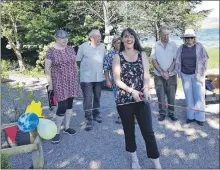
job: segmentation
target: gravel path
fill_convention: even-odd
[[[62,138],[60,143],[52,146],[51,141],[43,141],[45,163],[44,168],[49,169],[107,169],[127,169],[131,168],[129,155],[125,152],[124,136],[122,126],[115,123],[117,115],[115,107],[113,95],[111,91],[102,91],[101,103],[101,107],[108,107],[113,106],[113,108],[106,109],[101,110],[101,115],[103,118],[103,124],[95,123],[93,130],[89,132],[84,131],[84,114],[82,111],[82,100],[75,100],[73,108],[75,111],[70,125],[77,130],[77,134],[74,136],[67,135],[62,133]],[[185,110],[176,109],[176,115],[179,119],[178,121],[174,122],[167,118],[162,122],[157,122],[158,112],[158,105],[152,106],[152,113],[153,125],[158,145],[161,155],[161,164],[164,169],[218,169],[219,165],[219,104],[211,104],[206,107],[207,111],[215,112],[217,114],[207,114],[205,126],[201,127],[195,123],[189,124],[185,124]],[[136,130],[137,152],[141,167],[145,169],[149,169],[154,168],[152,163],[147,157],[143,139],[140,132],[138,125],[136,125]],[[39,97],[47,98],[45,87],[46,82],[44,78],[27,78],[23,77],[21,81],[26,81],[26,86],[37,91],[38,98]],[[18,169],[28,169],[31,165],[31,153],[19,155],[9,157],[9,161],[13,168]],[[10,105],[7,97],[2,99],[2,112],[7,113],[2,117],[2,123],[7,123],[10,119]],[[184,105],[184,95],[181,93],[177,93],[177,105]],[[45,115],[54,115],[55,109],[53,111],[49,111],[47,102],[45,103],[43,109]],[[11,79],[18,81],[22,78],[18,76],[11,76]],[[5,92],[5,84],[2,84],[2,92]],[[156,99],[155,93],[152,89],[152,96]]]

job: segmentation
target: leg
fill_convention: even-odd
[[[68,105],[65,115],[65,120],[64,118],[65,124],[65,128],[64,133],[67,133],[71,135],[73,135],[77,132],[73,129],[72,129],[69,127],[72,115],[72,109],[73,101],[73,97],[69,98],[68,99]]]
[[[204,81],[203,83],[198,81],[197,81],[195,77],[193,77],[193,92],[195,103],[195,109],[204,111],[205,110],[204,105],[205,92],[204,85]],[[204,122],[205,120],[205,112],[195,112],[195,119],[200,122]]]
[[[86,120],[91,121],[92,121],[92,110],[88,110],[91,109],[92,109],[92,89],[93,91],[92,87],[92,83],[88,82],[82,82],[81,85],[81,87],[83,95],[83,107],[85,112],[85,116]]]
[[[94,96],[93,105],[93,109],[94,109],[92,113],[93,113],[93,119],[99,123],[103,122],[102,121],[101,116],[100,118],[100,113],[98,109],[100,106],[100,101],[102,86],[101,87],[101,82],[93,82],[93,92]]]
[[[125,105],[117,106],[117,109],[119,114],[122,121],[123,131],[124,129],[125,139],[126,151],[131,152],[135,152],[136,150],[135,133],[134,116],[134,111],[133,104],[127,104]]]
[[[161,102],[165,103],[165,86],[163,78],[161,76],[157,76],[155,75],[154,77],[156,92],[158,99],[159,102]],[[159,104],[159,113],[160,115],[158,119],[159,121],[163,121],[165,117],[166,113],[166,106]]]
[[[56,118],[57,132],[56,136],[52,139],[52,143],[55,144],[55,143],[59,143],[60,139],[60,132],[62,123],[64,119],[64,116],[68,106],[68,100],[66,100],[58,102],[58,108],[56,114]]]
[[[192,77],[191,75],[187,75],[183,73],[181,73],[182,84],[185,95],[186,101],[186,106],[189,108],[194,108],[194,104],[195,106],[194,101],[193,93],[192,82]],[[191,120],[191,121],[195,119],[194,111],[190,110],[185,111],[187,112],[187,119]]]
[[[175,105],[175,98],[177,86],[177,79],[176,75],[169,77],[168,82],[167,80],[166,92],[168,100],[168,104]],[[171,119],[171,120],[176,121],[177,119],[174,115],[174,113],[175,111],[173,106],[168,106],[168,114]]]
[[[152,120],[150,106],[148,103],[146,104],[143,102],[138,102],[140,103],[136,103],[135,111],[135,115],[137,119],[142,135],[145,141],[146,146],[147,154],[149,158],[155,159],[159,158],[159,153],[155,137],[154,132],[152,126]]]
[[[140,167],[138,159],[136,153],[136,147],[137,149],[135,138],[135,133],[134,116],[134,107],[133,109],[134,104],[126,104],[128,105],[117,106],[117,109],[121,119],[124,132],[125,136],[125,140],[126,150],[128,152],[130,152],[132,160],[132,168],[135,169],[139,169]]]

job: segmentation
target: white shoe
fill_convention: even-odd
[[[141,168],[138,161],[132,161],[132,169],[141,169]]]

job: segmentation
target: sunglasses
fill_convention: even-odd
[[[185,37],[186,40],[190,39],[194,39],[194,37]]]

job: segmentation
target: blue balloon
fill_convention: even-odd
[[[39,122],[39,117],[34,113],[29,112],[29,113],[22,114],[19,118],[18,121],[18,127],[21,131],[25,132],[29,132],[34,130],[37,126]]]

